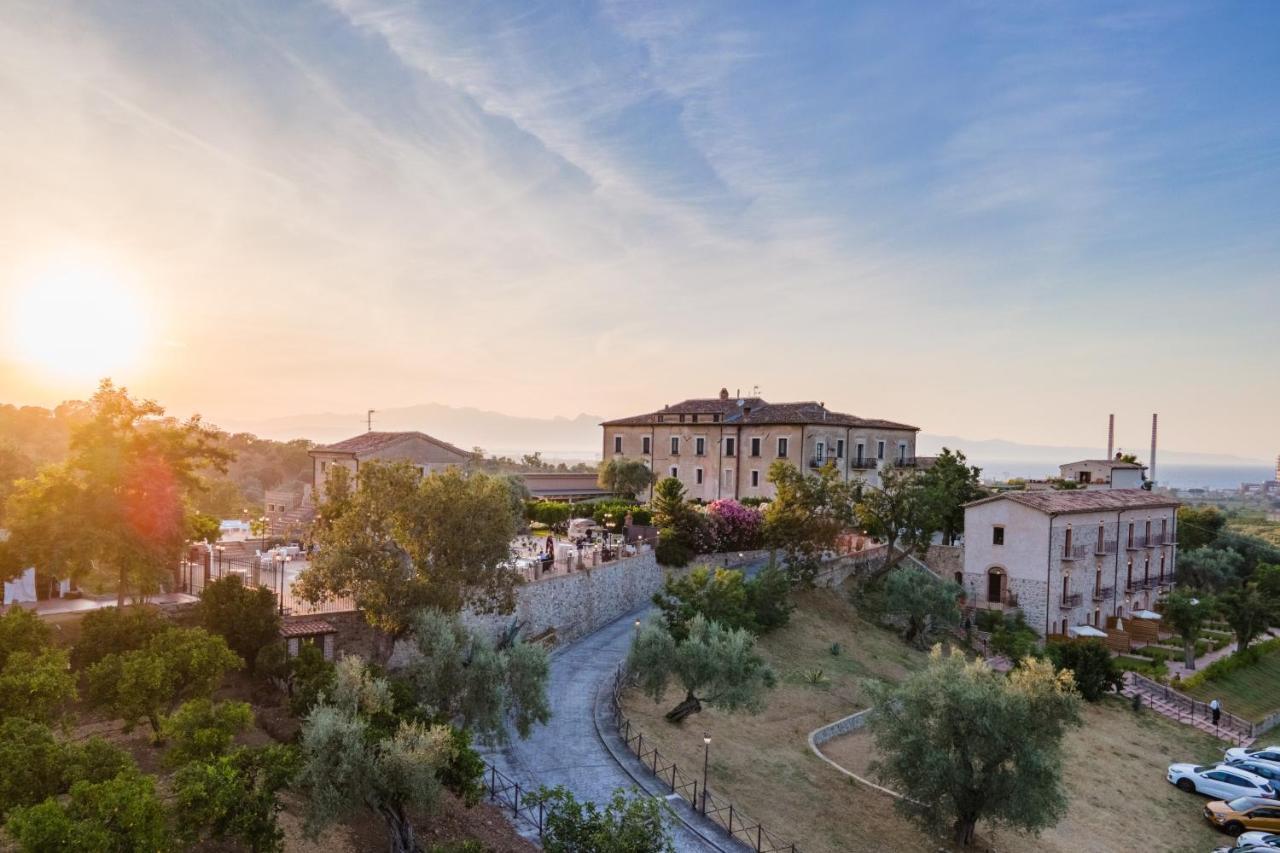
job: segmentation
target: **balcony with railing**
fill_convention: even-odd
[[[866,470],[875,469],[878,464],[877,460],[868,458],[864,458],[858,459],[856,458],[850,461],[850,468]]]
[[[1064,610],[1069,610],[1080,606],[1083,601],[1083,593],[1069,593],[1060,599],[1060,608]]]
[[[809,467],[815,469],[820,469],[829,463],[839,463],[839,457],[830,454],[824,457],[816,456],[811,457],[808,462]]]
[[[1110,586],[1096,586],[1093,591],[1093,600],[1097,602],[1107,601],[1113,597],[1114,587]]]
[[[1094,546],[1094,556],[1100,556],[1113,555],[1117,553],[1118,547],[1118,540],[1098,540]]]
[[[916,463],[915,457],[907,456],[890,459],[889,463],[897,467],[915,467]]]

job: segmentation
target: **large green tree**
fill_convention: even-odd
[[[164,736],[164,719],[184,700],[210,697],[225,673],[242,665],[242,661],[227,645],[223,638],[199,628],[170,628],[158,634],[141,648],[119,654],[108,655],[89,668],[87,676],[91,701],[111,711],[131,727],[141,720],[149,722],[157,742]]]
[[[764,538],[774,552],[770,563],[776,562],[776,552],[782,550],[786,570],[795,586],[812,586],[820,567],[823,553],[833,548],[840,534],[851,527],[854,521],[855,486],[842,480],[833,463],[829,463],[813,475],[807,475],[785,460],[777,460],[769,467],[768,478],[775,488],[775,495],[764,511]]]
[[[763,707],[765,693],[775,685],[775,674],[755,651],[755,638],[743,629],[727,629],[697,614],[688,624],[686,637],[679,641],[674,638],[661,618],[654,616],[641,628],[633,642],[627,665],[637,677],[642,691],[656,702],[662,699],[670,682],[674,680],[685,693],[683,700],[666,714],[666,719],[679,724],[691,714],[701,711],[704,704],[731,712],[741,710],[756,714]]]
[[[402,671],[422,714],[435,721],[454,724],[476,736],[480,741],[500,746],[508,741],[506,721],[510,720],[521,738],[528,736],[534,724],[546,723],[550,716],[546,687],[550,667],[545,649],[521,642],[518,638],[499,650],[488,638],[464,627],[458,617],[431,608],[419,614],[414,623],[413,640],[415,652]]]
[[[1200,637],[1206,622],[1212,618],[1217,608],[1217,602],[1206,593],[1200,593],[1184,588],[1178,588],[1169,594],[1165,600],[1163,615],[1165,622],[1181,636],[1184,648],[1184,662],[1187,669],[1195,669],[1196,643]]]
[[[1182,554],[1212,544],[1226,525],[1227,517],[1211,504],[1201,506],[1181,506],[1177,512],[1177,545]]]
[[[230,647],[247,663],[250,671],[254,671],[258,654],[265,645],[280,641],[281,618],[276,596],[270,589],[258,586],[246,586],[236,574],[205,584],[198,607],[198,616],[203,626],[211,632],[222,636]]]
[[[1253,582],[1227,589],[1218,596],[1218,602],[1224,618],[1236,636],[1237,644],[1237,653],[1244,652],[1252,640],[1266,631],[1271,626],[1275,602],[1268,600],[1256,583]]]
[[[98,853],[136,853],[141,850],[159,853],[174,849],[165,808],[156,791],[154,778],[130,769],[102,782],[80,781],[71,786],[69,797],[64,800],[49,798],[37,805],[14,809],[6,825],[7,830],[27,853],[55,853],[59,851],[94,851]]]
[[[646,490],[654,481],[654,474],[641,460],[619,458],[609,460],[601,465],[598,474],[598,483],[600,487],[621,496],[634,500],[638,494]]]
[[[1201,590],[1214,591],[1228,588],[1243,582],[1246,570],[1245,559],[1235,548],[1220,548],[1212,546],[1203,546],[1187,552],[1180,552],[1177,564],[1177,576],[1180,584]]]
[[[1067,727],[1079,724],[1080,700],[1069,673],[1055,672],[1050,662],[1027,658],[1006,677],[979,661],[967,662],[961,652],[945,653],[935,647],[928,665],[895,687],[876,683],[872,689],[876,709],[869,725],[881,757],[872,768],[882,780],[909,795],[895,804],[910,817],[935,832],[949,829],[956,844],[971,844],[979,820],[1033,833],[1052,825],[1066,812],[1066,796],[1062,776],[1062,738]]]
[[[301,738],[301,766],[297,779],[308,798],[306,829],[311,836],[365,807],[384,821],[391,853],[416,853],[418,846],[410,812],[430,809],[439,799],[443,787],[440,776],[452,759],[456,747],[448,725],[426,726],[419,722],[397,719],[390,683],[372,674],[360,659],[348,655],[339,662],[334,689],[304,720]]]
[[[1107,692],[1120,690],[1123,683],[1122,674],[1107,646],[1098,639],[1077,639],[1072,641],[1050,643],[1046,647],[1047,656],[1059,670],[1069,671],[1082,698],[1089,702],[1099,702]]]
[[[958,624],[960,619],[958,600],[963,589],[953,581],[941,579],[927,571],[910,566],[896,568],[886,578],[884,599],[886,612],[902,620],[903,640],[922,649],[928,648],[935,637]]]
[[[355,490],[338,492],[324,502],[315,534],[318,550],[311,567],[301,574],[296,588],[303,596],[316,600],[334,596],[351,596],[370,624],[380,629],[389,640],[378,650],[383,661],[389,656],[395,641],[408,634],[416,614],[427,606],[454,613],[467,604],[482,610],[511,610],[519,577],[508,565],[518,519],[512,510],[509,488],[501,478],[451,469],[423,476],[408,463],[362,465]]]
[[[11,577],[32,565],[51,576],[71,579],[91,587],[112,588],[121,607],[128,595],[145,596],[157,592],[172,572],[193,526],[189,497],[200,488],[200,469],[224,468],[229,455],[217,445],[216,432],[196,418],[180,423],[164,417],[164,409],[152,401],[138,401],[105,379],[90,402],[91,417],[72,431],[69,456],[63,463],[46,466],[34,478],[21,481],[7,503],[5,517],[10,537],[0,545],[0,576]]]
[[[877,574],[883,574],[896,566],[907,551],[923,551],[929,544],[937,522],[923,489],[921,476],[916,470],[887,465],[879,471],[880,486],[864,490],[855,508],[857,519],[867,532],[884,540],[887,546],[885,559]]]
[[[981,469],[975,466],[969,466],[963,452],[950,450],[944,447],[932,465],[924,470],[920,477],[920,486],[925,509],[932,517],[930,526],[940,531],[945,544],[952,544],[964,530],[964,504],[982,497],[986,493],[980,482]]]
[[[75,680],[69,669],[69,656],[66,651],[52,646],[50,629],[33,612],[20,607],[13,607],[6,613],[0,613],[0,718],[19,717],[36,722],[49,722],[59,716],[66,705],[76,697]]]

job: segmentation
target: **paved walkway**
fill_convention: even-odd
[[[507,748],[484,757],[527,790],[563,785],[579,798],[605,804],[616,788],[635,789],[636,782],[614,758],[597,733],[595,715],[597,696],[602,684],[611,679],[619,662],[626,657],[635,629],[633,623],[647,611],[647,607],[629,614],[553,654],[548,688],[552,717],[548,725],[536,727],[527,740],[514,739]],[[677,851],[702,853],[719,850],[678,822],[672,826]],[[521,832],[529,831],[528,825],[520,825]]]
[[[552,717],[546,726],[535,727],[527,741],[514,738],[504,750],[487,752],[484,757],[525,790],[563,785],[580,799],[605,804],[616,789],[645,788],[656,794],[662,790],[609,730],[608,720],[596,721],[607,689],[618,666],[627,656],[635,631],[635,620],[644,618],[651,608],[647,605],[552,653],[548,688]],[[743,849],[681,805],[679,799],[668,800],[683,820],[672,820],[673,836],[678,853],[716,853]],[[766,558],[738,567],[751,577],[767,564]],[[536,836],[527,824],[516,823],[521,832]],[[611,739],[612,751],[604,738]],[[682,821],[697,827],[696,832]]]

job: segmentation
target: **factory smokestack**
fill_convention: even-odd
[[[1114,448],[1114,438],[1115,414],[1109,414],[1109,422],[1107,446],[1107,450],[1105,458],[1109,460],[1113,458]]]
[[[1153,413],[1152,420],[1151,445],[1149,464],[1149,479],[1152,487],[1154,487],[1156,480],[1157,431],[1158,427],[1158,414]]]

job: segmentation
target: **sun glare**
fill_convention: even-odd
[[[61,263],[25,275],[19,282],[10,313],[10,341],[16,358],[33,368],[61,378],[81,380],[111,376],[136,364],[143,348],[146,322],[136,294],[105,268],[81,263]]]

